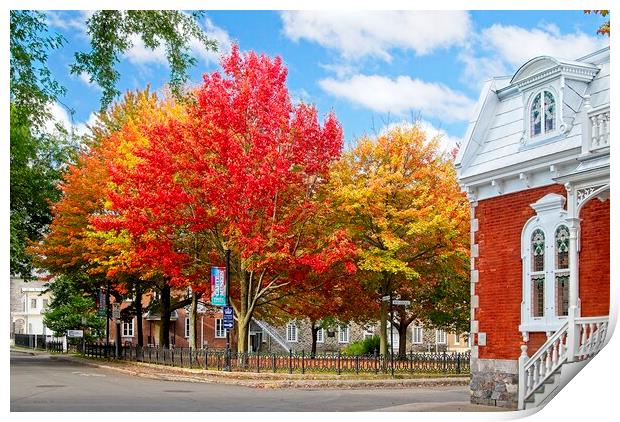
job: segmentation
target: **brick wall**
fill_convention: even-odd
[[[566,196],[565,188],[560,185],[547,186],[479,201],[475,211],[475,216],[478,220],[478,230],[473,241],[478,244],[478,256],[473,264],[478,272],[478,281],[475,287],[475,293],[479,298],[479,305],[475,313],[475,318],[479,324],[479,331],[487,334],[486,346],[479,346],[479,359],[519,359],[522,336],[518,329],[521,317],[522,285],[521,239],[523,226],[536,212],[529,206],[548,193],[554,193]],[[535,335],[531,342],[539,343]]]
[[[603,202],[593,198],[585,205],[580,214],[581,224],[580,278],[580,295],[582,309],[581,316],[600,316],[609,314],[610,292],[610,200]]]
[[[475,294],[479,296],[479,305],[474,314],[479,326],[479,331],[487,334],[487,345],[479,347],[479,357],[483,359],[518,359],[522,337],[518,329],[521,317],[522,285],[521,238],[523,226],[536,212],[529,206],[548,193],[555,193],[566,197],[565,188],[559,184],[544,187],[479,201],[474,213],[479,225],[473,241],[478,244],[478,257],[473,261],[478,274],[478,281],[475,287]],[[584,208],[581,213],[580,292],[583,316],[607,315],[609,311],[609,281],[610,201],[603,202],[593,199]],[[532,355],[546,340],[546,333],[530,333],[527,352]]]

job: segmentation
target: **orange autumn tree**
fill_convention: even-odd
[[[341,232],[328,230],[319,238],[308,235],[309,222],[321,217],[316,191],[329,178],[329,166],[339,157],[342,146],[342,129],[332,113],[320,125],[315,108],[304,104],[293,106],[285,83],[287,72],[280,59],[252,53],[241,54],[236,46],[222,61],[223,74],[216,72],[204,76],[204,82],[195,92],[195,100],[188,108],[186,120],[175,119],[145,128],[148,146],[135,152],[137,159],[135,166],[111,167],[116,188],[109,197],[114,214],[98,219],[103,227],[126,230],[136,239],[141,259],[156,263],[173,285],[183,285],[190,280],[208,280],[211,265],[224,265],[226,249],[231,251],[231,301],[235,311],[238,345],[244,349],[248,339],[248,327],[255,310],[288,294],[306,281],[309,273],[326,271],[349,252],[350,245]],[[195,239],[195,247],[211,253],[198,255],[181,245],[182,239]]]
[[[120,300],[121,295],[133,290],[135,297],[133,307],[137,315],[138,344],[143,345],[141,295],[148,287],[148,283],[142,276],[144,270],[133,257],[133,244],[128,232],[110,232],[98,230],[90,223],[93,217],[106,213],[107,193],[110,187],[109,162],[130,163],[133,159],[129,151],[137,145],[143,143],[135,129],[143,123],[152,123],[165,114],[157,111],[158,98],[147,90],[135,93],[127,93],[122,101],[98,115],[98,123],[91,128],[88,145],[75,164],[69,168],[60,187],[62,194],[61,199],[52,206],[53,221],[45,238],[31,249],[37,257],[37,265],[52,275],[67,274],[87,274],[86,280],[96,287],[105,286],[110,279],[113,288],[112,293]],[[133,135],[123,137],[117,136],[121,129]]]
[[[340,222],[358,247],[357,264],[364,287],[374,293],[375,299],[380,305],[380,353],[386,355],[388,341],[387,334],[388,302],[380,299],[385,296],[399,297],[399,289],[406,289],[417,284],[433,284],[446,267],[459,273],[467,273],[467,261],[462,259],[468,254],[469,215],[467,202],[458,185],[451,157],[438,149],[438,139],[428,139],[418,126],[393,128],[375,139],[361,138],[354,149],[344,154],[331,173],[329,189],[332,194],[331,200]]]

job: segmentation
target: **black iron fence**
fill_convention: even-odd
[[[114,355],[116,351],[114,345],[96,344],[86,344],[85,349],[85,356],[102,358],[106,357],[180,367],[251,372],[300,373],[369,374],[391,373],[393,364],[394,374],[470,374],[470,353],[409,353],[394,359],[392,364],[390,357],[377,354],[361,356],[345,356],[339,353],[310,356],[303,351],[299,353],[279,354],[244,353],[230,353],[228,358],[225,350],[178,348],[123,346],[119,349],[119,356]]]
[[[45,335],[25,334],[19,334],[15,333],[14,336],[14,344],[17,346],[27,347],[29,348],[46,350],[46,344],[51,340]]]

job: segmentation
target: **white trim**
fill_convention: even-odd
[[[226,338],[226,331],[223,327],[223,319],[221,318],[217,318],[215,319],[214,328],[214,338]]]
[[[322,328],[318,328],[316,336],[317,334],[316,341],[318,343],[324,343],[325,339],[325,330]]]
[[[557,229],[561,226],[569,227],[566,217],[567,213],[564,209],[565,199],[562,195],[548,194],[530,206],[538,213],[526,222],[523,228],[521,238],[522,278],[522,289],[521,322],[519,329],[522,333],[537,331],[543,331],[547,332],[556,330],[566,322],[567,315],[558,316],[556,306],[556,273],[563,273],[570,274],[570,269],[556,269],[556,244],[555,237]],[[543,270],[535,273],[532,269],[531,255],[531,242],[532,234],[537,230],[541,230],[544,234],[545,239],[544,246],[544,265]],[[534,317],[532,313],[532,293],[531,279],[533,275],[544,276],[543,293],[543,316]]]
[[[294,343],[298,342],[298,329],[297,325],[293,320],[286,325],[286,341],[290,343]]]
[[[191,326],[190,321],[190,317],[186,316],[185,318],[184,325],[184,337],[186,338],[190,338],[190,330]]]
[[[338,343],[345,344],[350,342],[350,333],[349,326],[347,325],[345,326],[339,326],[338,329]],[[342,335],[345,334],[344,336]]]
[[[133,338],[135,335],[135,317],[128,321],[129,322],[123,321],[121,329],[121,337],[124,338]]]
[[[447,334],[445,330],[443,330],[437,329],[435,333],[436,335],[435,343],[438,344],[447,344]]]
[[[416,325],[412,326],[412,344],[423,344],[424,342],[424,330],[422,326],[419,326]],[[416,335],[416,331],[420,331],[418,335]],[[419,339],[416,338],[419,336]]]

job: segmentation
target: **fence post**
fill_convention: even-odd
[[[204,352],[205,354],[205,370],[208,370],[208,347],[206,347]]]
[[[359,356],[356,355],[355,358],[355,370],[356,374],[359,374]]]
[[[304,374],[305,374],[305,352],[302,348],[302,358],[301,373]]]
[[[447,371],[447,355],[445,350],[444,349],[443,356],[443,372],[446,373]]]
[[[289,349],[289,374],[292,374],[292,349]]]
[[[276,373],[276,357],[274,353],[272,356],[272,368],[274,373]]]
[[[260,373],[260,346],[256,353],[257,363],[257,373]]]
[[[457,353],[457,362],[456,373],[459,374],[461,373],[461,357],[460,353]]]
[[[341,373],[341,353],[339,349],[337,359],[337,375],[340,375]]]
[[[183,367],[183,349],[181,346],[180,353],[180,366]]]

